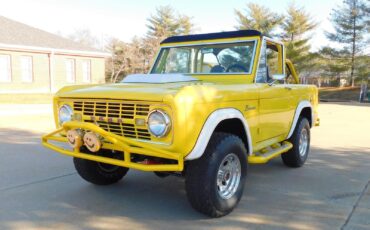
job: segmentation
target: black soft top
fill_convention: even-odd
[[[179,42],[195,41],[202,40],[220,39],[227,38],[245,37],[252,36],[259,36],[263,35],[259,31],[255,30],[240,30],[236,31],[230,31],[214,33],[198,34],[191,35],[177,36],[168,37],[161,42],[161,44]]]

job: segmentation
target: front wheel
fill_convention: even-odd
[[[290,167],[299,167],[303,166],[303,165],[307,159],[310,148],[310,126],[308,120],[305,118],[300,118],[298,123],[289,141],[293,144],[293,148],[291,149],[287,152],[282,154],[281,156],[284,163],[286,165]]]
[[[238,137],[234,135],[223,133],[214,133],[202,157],[198,159],[188,162],[185,181],[188,200],[194,209],[211,217],[218,217],[226,215],[234,209],[242,197],[247,170],[247,152],[243,141]]]
[[[87,181],[94,184],[99,185],[108,185],[116,183],[120,180],[125,176],[129,169],[125,167],[123,167],[102,163],[88,160],[79,158],[74,158],[73,160],[75,168],[80,176]],[[123,160],[123,154],[110,151],[100,151],[97,155],[102,155],[106,157]],[[84,149],[84,153],[89,150]],[[89,152],[89,154],[97,154],[93,153]]]

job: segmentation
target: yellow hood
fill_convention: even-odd
[[[163,97],[170,94],[176,94],[179,89],[193,83],[186,82],[181,83],[152,84],[134,83],[121,83],[111,84],[91,85],[69,86],[62,88],[56,95],[57,97],[68,98],[97,98],[135,100],[163,101]]]
[[[230,78],[233,76],[214,77],[210,79],[203,79],[199,76],[193,76],[174,74],[148,74],[146,75],[130,75],[121,83],[111,84],[91,85],[69,86],[62,88],[56,95],[57,97],[68,98],[85,98],[108,99],[134,100],[151,101],[165,101],[173,99],[181,101],[185,100],[197,103],[216,101],[235,101],[256,98],[255,85],[247,78],[242,79],[242,81],[231,84],[226,84],[222,81],[218,82],[209,81],[214,79],[221,80]],[[170,98],[165,99],[166,96]]]

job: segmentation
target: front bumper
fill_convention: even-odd
[[[93,161],[141,170],[146,171],[183,171],[184,166],[183,155],[153,147],[152,144],[135,141],[131,139],[108,132],[96,125],[91,123],[83,122],[71,121],[63,124],[63,127],[43,136],[42,139],[42,144],[46,147],[62,154]],[[67,143],[67,138],[60,135],[60,134],[72,129],[81,129],[93,132],[101,136],[104,140],[102,148],[114,150],[122,152],[124,155],[124,160],[120,160],[81,152],[79,148],[75,148],[71,150],[61,147],[49,141]],[[132,154],[144,156],[161,158],[171,160],[177,163],[171,164],[150,164],[142,162],[132,162]]]

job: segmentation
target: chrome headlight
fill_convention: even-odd
[[[62,105],[59,109],[58,115],[59,117],[59,124],[61,125],[65,122],[70,121],[72,119],[73,111],[72,107],[70,105],[66,104]]]
[[[171,121],[169,117],[164,111],[160,110],[152,110],[148,116],[148,120],[147,122],[150,133],[157,137],[161,137],[165,136],[168,132],[170,128],[171,124]]]

